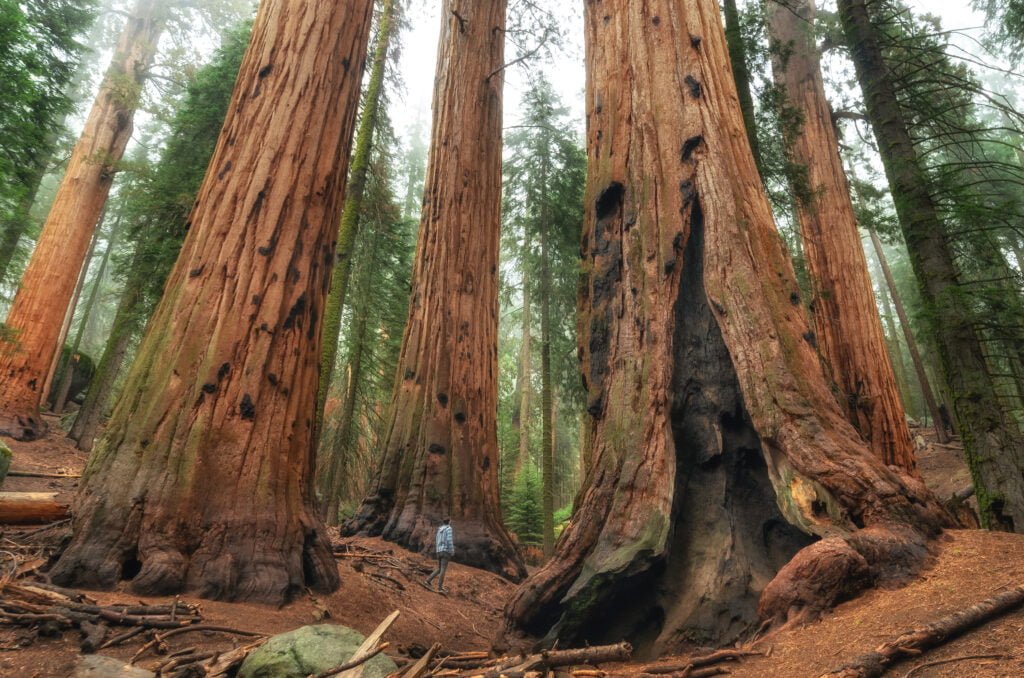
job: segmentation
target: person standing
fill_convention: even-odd
[[[444,579],[448,563],[454,555],[453,531],[450,522],[450,518],[446,517],[438,528],[435,538],[435,551],[438,564],[436,570],[423,582],[429,589],[434,579],[438,578],[438,592],[447,593],[447,589],[444,588]]]

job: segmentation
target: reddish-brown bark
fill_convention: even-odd
[[[121,34],[110,65],[75,148],[5,323],[15,333],[13,341],[0,346],[0,434],[22,439],[33,439],[46,429],[38,413],[46,392],[43,388],[54,357],[60,349],[63,320],[117,168],[132,133],[135,109],[167,20],[167,4],[159,0],[138,0]]]
[[[776,47],[773,54],[774,80],[785,94],[787,104],[800,115],[799,129],[784,128],[789,161],[797,168],[796,207],[813,295],[811,306],[816,340],[847,416],[882,461],[915,473],[914,449],[878,313],[829,106],[824,89],[815,37],[815,9],[813,0],[795,0],[784,7],[774,2],[767,3],[769,32]]]
[[[408,317],[391,406],[381,468],[368,497],[344,531],[382,536],[413,550],[425,550],[433,546],[434,532],[443,517],[450,515],[455,535],[457,561],[484,568],[517,580],[526,574],[508,532],[502,526],[498,508],[497,389],[497,269],[500,220],[502,75],[506,1],[482,2],[458,0],[448,4],[440,39],[434,99],[434,120]]]
[[[223,129],[191,216],[188,235],[142,343],[106,432],[96,444],[76,506],[73,539],[52,572],[55,581],[103,588],[134,574],[130,587],[146,595],[192,590],[205,597],[281,602],[309,586],[327,590],[337,585],[337,570],[314,508],[311,488],[321,311],[325,299],[370,22],[372,0],[338,3],[321,0],[265,0],[260,6]]]
[[[588,148],[590,162],[583,247],[587,277],[581,299],[585,374],[592,425],[593,466],[553,559],[519,588],[505,610],[512,628],[578,642],[628,637],[644,648],[665,649],[684,642],[730,640],[757,623],[759,596],[772,579],[792,580],[787,562],[816,536],[840,537],[865,559],[872,574],[862,584],[922,563],[926,537],[935,534],[947,516],[920,481],[887,467],[866,445],[842,413],[826,382],[811,336],[792,267],[774,224],[744,130],[717,3],[689,0],[605,0],[586,4]],[[798,589],[777,585],[760,601],[762,610],[780,617],[802,605]],[[821,571],[808,570],[828,593],[840,581],[824,557]],[[864,526],[883,533],[879,540],[856,538]]]

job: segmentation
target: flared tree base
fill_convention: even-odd
[[[322,592],[334,591],[339,583],[337,566],[327,541],[312,524],[282,534],[279,525],[260,525],[239,520],[208,525],[200,534],[191,533],[186,527],[177,533],[155,528],[136,506],[122,525],[96,525],[102,518],[102,512],[87,529],[76,528],[74,537],[50,573],[52,581],[61,585],[97,589],[109,589],[128,579],[130,590],[141,595],[165,595],[190,592],[207,599],[256,602],[277,605],[287,603],[308,588]]]

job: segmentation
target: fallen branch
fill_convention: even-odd
[[[419,660],[401,674],[401,678],[421,678],[427,671],[429,665],[434,656],[440,649],[440,644],[435,643]]]
[[[39,472],[17,471],[12,470],[7,472],[7,477],[45,478],[64,478],[77,479],[81,478],[81,474],[63,474]]]
[[[920,664],[914,667],[904,675],[904,678],[909,678],[914,674],[923,669],[944,664],[975,659],[992,659],[1005,660],[1011,658],[1007,655],[1003,654],[982,654],[978,655],[968,655],[942,659],[932,661]]]
[[[53,492],[0,492],[0,524],[11,525],[29,525],[49,523],[67,518],[69,514],[69,504],[56,501],[57,493]]]
[[[386,642],[379,645],[371,651],[355,657],[347,662],[326,670],[317,674],[310,674],[310,678],[328,678],[360,666],[368,661],[380,653],[388,647],[389,643]]]
[[[743,657],[761,655],[762,653],[754,651],[727,649],[700,656],[675,661],[667,664],[654,664],[643,667],[642,672],[655,675],[680,673],[690,669],[713,665],[722,662],[742,659]],[[692,672],[686,675],[693,675]]]
[[[942,644],[978,626],[1002,615],[1024,604],[1024,586],[1018,586],[958,612],[946,616],[926,626],[913,629],[844,665],[824,674],[821,678],[874,678],[882,675],[889,666],[909,656],[915,656],[928,649]]]

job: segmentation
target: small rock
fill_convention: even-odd
[[[239,678],[301,678],[324,671],[349,660],[364,640],[364,636],[354,629],[334,624],[319,624],[301,627],[292,631],[274,636],[246,657],[238,673]],[[395,663],[385,656],[379,655],[363,665],[363,678],[384,678],[398,669]]]
[[[0,441],[0,486],[2,486],[4,480],[9,470],[12,458],[12,453],[9,447],[4,442]]]
[[[155,674],[150,671],[131,666],[122,660],[102,655],[82,655],[76,664],[72,678],[155,678]]]

